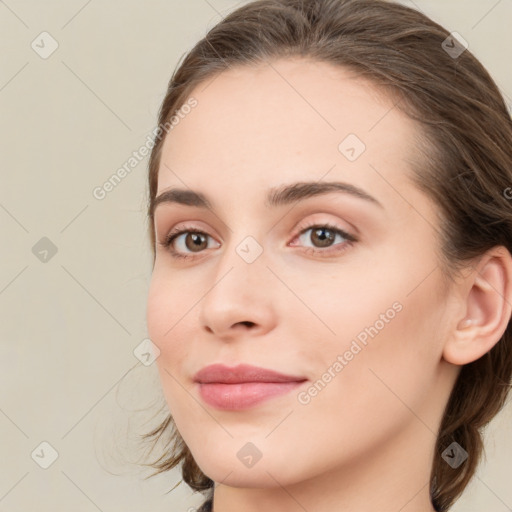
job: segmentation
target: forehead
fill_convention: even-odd
[[[255,190],[299,180],[319,180],[328,173],[330,179],[339,179],[372,191],[376,194],[390,194],[389,184],[377,175],[382,174],[396,183],[403,181],[410,168],[409,158],[414,155],[414,138],[418,130],[414,122],[395,107],[393,99],[349,70],[329,64],[301,59],[283,59],[259,65],[232,68],[202,83],[189,95],[197,100],[197,106],[181,116],[180,121],[167,135],[162,149],[157,194],[172,186],[199,188],[208,188],[213,195],[220,194],[229,186],[232,191]]]

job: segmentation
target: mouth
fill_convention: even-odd
[[[241,410],[250,408],[264,401],[286,394],[300,386],[309,379],[302,376],[289,375],[264,368],[243,364],[233,367],[228,367],[219,363],[205,367],[194,376],[194,380],[199,387],[199,394],[203,401],[209,405],[222,410]]]
[[[249,382],[232,384],[218,383],[207,383],[199,384],[199,393],[204,402],[218,409],[227,410],[241,410],[250,408],[262,402],[281,395],[288,393],[302,384],[304,381],[297,381],[293,382],[282,382],[278,383],[270,382]]]

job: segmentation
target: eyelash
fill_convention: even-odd
[[[306,232],[314,228],[325,228],[337,235],[341,235],[346,241],[342,243],[342,247],[337,249],[328,248],[324,250],[310,247],[305,248],[305,252],[310,253],[324,257],[330,257],[323,254],[327,253],[331,254],[333,252],[339,254],[354,245],[359,239],[332,224],[326,222],[324,223],[313,223],[303,228],[293,239],[293,241],[297,239]],[[158,243],[169,251],[174,259],[192,259],[200,257],[188,254],[182,254],[173,248],[172,244],[177,237],[185,233],[192,233],[204,235],[207,237],[211,236],[202,231],[195,229],[194,226],[184,226],[176,230],[173,230],[166,236],[164,241]]]

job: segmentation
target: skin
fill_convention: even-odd
[[[202,471],[215,481],[214,512],[248,511],[430,512],[429,483],[437,429],[460,366],[479,358],[501,338],[511,314],[511,257],[500,246],[487,253],[450,286],[445,285],[439,261],[437,206],[410,182],[411,160],[419,155],[414,145],[419,128],[376,88],[343,68],[297,59],[286,59],[263,65],[230,69],[192,92],[199,104],[166,137],[162,154],[157,195],[171,187],[190,188],[205,193],[214,205],[212,210],[174,204],[161,204],[155,212],[156,258],[147,302],[147,323],[150,337],[160,351],[157,364],[166,401],[182,436]],[[192,376],[202,367],[216,362],[232,365],[242,362],[308,378],[298,390],[273,398],[245,411],[221,411],[202,402]],[[309,180],[349,182],[377,198],[384,208],[345,193],[335,192],[298,201],[292,205],[267,208],[263,201],[269,187]],[[306,405],[298,401],[299,391],[307,391],[350,347],[353,340],[397,303],[403,307]],[[186,247],[184,234],[174,248],[193,257],[191,261],[176,259],[161,244],[172,228],[184,223],[208,235],[209,244],[198,253]],[[328,247],[321,247],[312,230],[299,233],[310,224],[331,223],[359,239],[350,247],[340,234]],[[352,163],[337,148],[348,134],[357,134],[367,149]],[[263,247],[263,253],[251,264],[241,258],[235,248],[249,235]],[[249,441],[263,454],[251,468],[241,463],[236,453]],[[326,256],[306,252],[307,247],[331,252]]]

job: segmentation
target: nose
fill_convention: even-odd
[[[272,291],[271,284],[276,290],[276,279],[266,265],[266,261],[263,254],[249,264],[238,254],[234,248],[230,248],[219,258],[219,262],[212,274],[212,278],[205,295],[200,304],[200,320],[202,328],[208,333],[226,340],[242,336],[261,336],[274,328],[276,323],[276,298]]]

